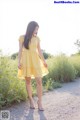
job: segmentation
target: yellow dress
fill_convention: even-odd
[[[48,69],[44,66],[43,62],[39,55],[37,47],[39,41],[40,41],[39,37],[35,36],[33,36],[29,45],[29,49],[26,49],[23,45],[21,60],[20,62],[22,66],[21,69],[18,69],[18,77],[24,79],[26,78],[24,77],[29,77],[33,78],[38,77],[42,77],[48,74],[49,73]],[[20,36],[19,41],[22,42],[24,41],[24,36]]]

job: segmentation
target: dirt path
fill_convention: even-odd
[[[80,120],[80,79],[79,79],[74,82],[69,83],[65,84],[64,83],[62,88],[55,89],[54,91],[48,92],[43,95],[43,102],[45,110],[46,111],[42,112],[38,111],[36,102],[37,100],[36,96],[35,98],[34,98],[36,106],[36,109],[35,110],[31,110],[30,111],[28,102],[24,103],[26,102],[21,103],[10,108],[7,110],[10,110],[11,115],[11,119],[9,120]]]

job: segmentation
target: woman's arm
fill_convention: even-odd
[[[19,41],[19,46],[18,59],[18,66],[19,70],[21,67],[21,63],[20,63],[22,52],[23,43]]]
[[[38,51],[40,56],[43,61],[45,67],[47,67],[47,64],[43,55],[42,50],[41,52],[40,42],[38,42]]]

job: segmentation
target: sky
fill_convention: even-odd
[[[41,48],[45,50],[45,51],[54,55],[60,54],[63,53],[67,55],[69,55],[73,54],[77,52],[77,48],[74,44],[78,38],[79,40],[80,38],[80,4],[54,4],[54,0],[0,0],[0,49],[2,50],[3,54],[12,54],[18,52],[19,48],[19,36],[25,34],[27,27],[27,26],[29,22],[34,20],[34,21],[38,22],[39,26],[38,35],[41,41]]]

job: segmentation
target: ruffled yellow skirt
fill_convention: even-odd
[[[48,74],[49,72],[48,70],[44,65],[42,60],[37,53],[36,55],[36,52],[27,51],[29,52],[27,52],[23,51],[21,61],[21,65],[22,65],[21,69],[18,69],[18,77],[24,79],[26,78],[24,77],[29,77],[33,78],[38,77],[42,77]]]

